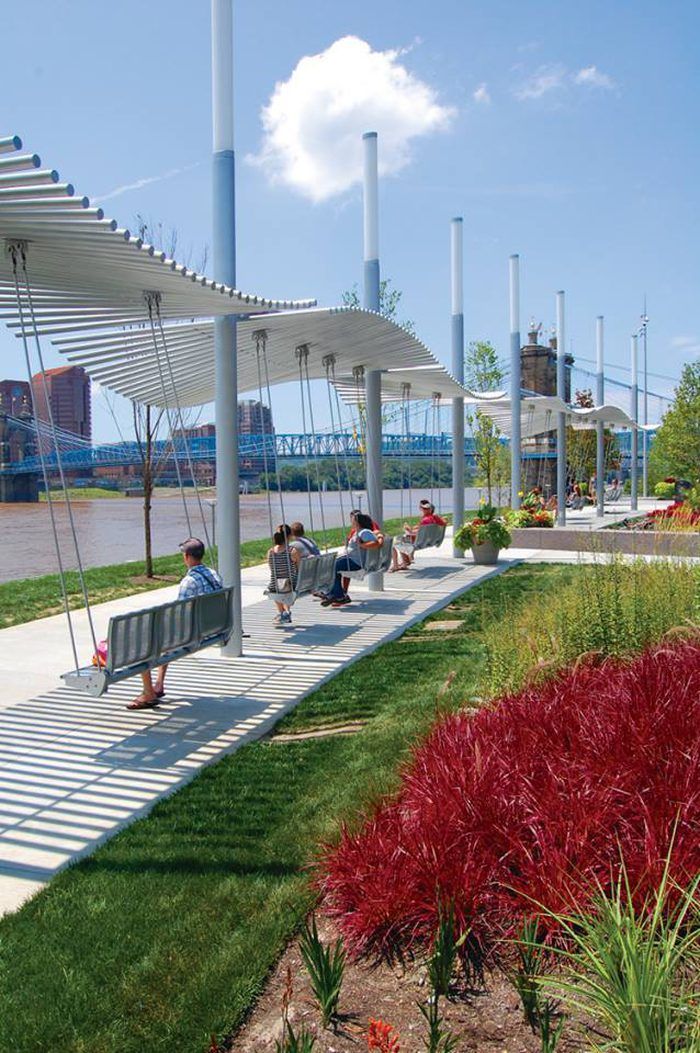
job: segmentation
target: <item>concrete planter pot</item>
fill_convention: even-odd
[[[500,549],[495,546],[493,542],[487,540],[477,545],[472,545],[472,551],[474,563],[481,565],[495,565],[498,561]]]

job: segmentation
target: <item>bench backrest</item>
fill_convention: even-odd
[[[418,527],[414,549],[419,550],[431,547],[439,547],[444,540],[446,528],[444,525],[434,524],[425,524]]]
[[[151,667],[166,655],[178,653],[192,653],[213,640],[226,637],[231,633],[233,613],[232,599],[233,589],[227,588],[210,593],[112,617],[109,624],[106,669],[108,673],[135,666]]]
[[[360,549],[361,566],[366,573],[386,572],[391,565],[391,556],[393,545],[393,537],[389,536],[385,536],[381,545],[374,548],[364,549]]]
[[[298,595],[304,595],[310,593],[315,589],[318,574],[319,564],[321,557],[315,556],[309,556],[302,559],[299,564],[294,592]]]
[[[317,575],[315,585],[315,589],[322,591],[331,588],[335,580],[335,573],[336,555],[333,551],[319,556],[317,562],[318,562]]]

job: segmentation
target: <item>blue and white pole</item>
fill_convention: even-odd
[[[363,135],[364,160],[363,203],[364,237],[364,261],[363,304],[366,309],[379,313],[380,307],[380,283],[378,205],[378,145],[376,132],[368,132]],[[369,514],[381,527],[383,520],[382,441],[381,370],[365,370],[366,454],[367,488]],[[368,591],[383,591],[383,573],[368,574]]]
[[[234,658],[242,653],[242,628],[237,406],[237,334],[235,317],[222,317],[214,321],[217,519],[219,570],[225,585],[234,587],[234,616],[232,636],[221,652]],[[215,280],[236,288],[234,123],[233,112],[233,0],[212,0],[212,104],[213,126],[213,275]]]
[[[454,217],[451,222],[451,325],[452,373],[457,381],[464,384],[464,327],[463,302],[463,217]],[[464,398],[455,397],[452,401],[452,496],[453,530],[456,534],[463,521],[465,508],[464,489]],[[463,557],[463,551],[453,545],[453,557],[458,558]]]
[[[602,419],[596,422],[596,484],[597,516],[602,518],[604,514],[605,467],[604,450],[604,433],[605,423]],[[604,362],[604,319],[602,315],[596,318],[596,402],[598,406],[604,405],[605,397]]]
[[[637,432],[638,416],[638,336],[634,333],[631,337],[631,379],[630,402],[630,416],[634,424],[631,430],[631,470],[630,474],[631,486],[631,510],[635,512],[638,508],[638,436]]]
[[[510,255],[509,265],[510,348],[511,360],[511,504],[514,509],[520,508],[521,474],[521,360],[519,311],[520,307],[519,272],[519,254]]]
[[[566,442],[566,416],[565,412],[559,412],[557,419],[557,459],[556,464],[557,486],[557,525],[562,526],[566,525],[566,473],[567,465]],[[557,362],[556,367],[556,384],[557,396],[561,401],[566,402],[566,377],[565,362],[566,346],[565,323],[565,291],[558,291],[556,295]]]

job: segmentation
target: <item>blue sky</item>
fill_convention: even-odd
[[[381,182],[381,268],[404,293],[403,313],[442,360],[449,361],[449,219],[457,213],[465,218],[465,327],[468,339],[489,338],[503,353],[507,346],[507,258],[512,251],[521,253],[523,330],[531,314],[548,326],[553,321],[555,289],[567,289],[568,335],[575,355],[593,357],[595,315],[605,314],[608,360],[626,366],[630,333],[638,322],[645,291],[649,299],[651,371],[676,376],[684,362],[700,355],[700,322],[697,305],[700,196],[697,55],[700,9],[692,0],[586,0],[454,0],[335,3],[238,0],[236,7],[236,144],[238,156],[238,286],[280,298],[312,296],[329,305],[362,276],[361,195],[356,184],[316,201],[296,187],[269,180],[269,170],[245,160],[263,149],[261,114],[278,82],[288,82],[303,56],[320,55],[347,35],[359,38],[390,68],[403,67],[444,115],[395,150],[409,150],[410,162]],[[83,193],[104,199],[105,212],[132,227],[136,211],[179,231],[178,255],[196,264],[210,237],[210,105],[209,6],[206,0],[122,0],[117,4],[99,0],[26,0],[3,10],[3,134],[16,133]],[[334,125],[326,113],[314,129],[313,144],[343,182],[342,163],[334,161]],[[278,429],[296,429],[300,413],[293,391],[284,389],[274,398]],[[22,376],[18,343],[4,331],[0,336],[1,375]],[[286,104],[308,110],[314,89],[312,74],[300,99],[288,90]],[[98,408],[95,434],[111,438],[115,427]],[[370,127],[383,97],[380,79],[365,122]],[[396,121],[421,121],[413,103],[402,113]],[[277,130],[284,135],[291,128],[287,109]],[[668,390],[669,382],[653,379],[655,390]]]

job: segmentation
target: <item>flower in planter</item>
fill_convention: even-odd
[[[480,509],[479,514],[470,520],[466,520],[455,535],[455,544],[458,548],[463,549],[480,545],[486,542],[490,542],[498,549],[506,548],[512,543],[512,537],[503,517],[499,513],[496,507],[485,503]]]

